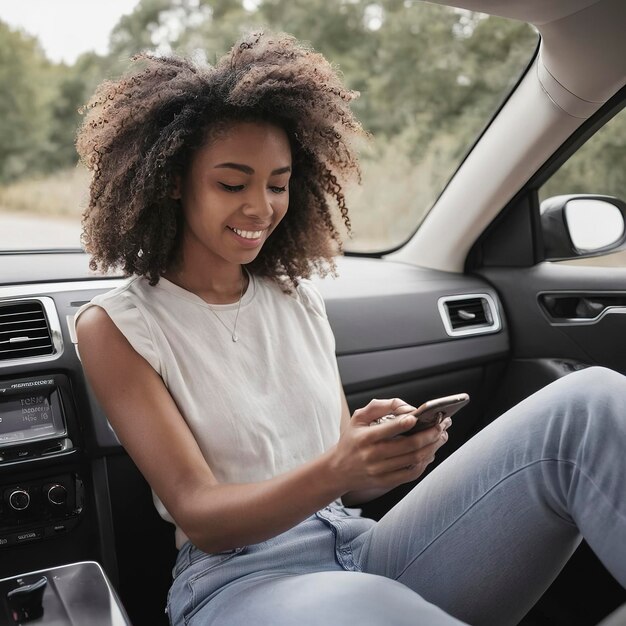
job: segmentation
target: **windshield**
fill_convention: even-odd
[[[468,149],[526,67],[536,47],[538,35],[532,27],[524,23],[412,0],[336,0],[233,0],[217,3],[204,0],[115,0],[105,3],[111,10],[105,43],[98,49],[90,29],[107,21],[96,14],[94,4],[73,0],[55,3],[55,15],[47,19],[41,12],[48,3],[37,0],[22,0],[18,3],[0,3],[0,250],[80,248],[81,215],[87,202],[89,174],[77,161],[73,138],[82,118],[78,111],[101,80],[122,74],[130,57],[139,50],[175,51],[213,62],[248,28],[266,27],[289,32],[312,45],[340,68],[347,86],[361,93],[353,107],[373,139],[359,148],[363,173],[362,184],[347,191],[353,233],[344,248],[353,252],[375,252],[399,246],[415,231]],[[54,30],[61,21],[70,30],[64,39],[73,41],[72,32],[84,38],[85,49],[64,54],[50,43],[42,26],[49,22]]]

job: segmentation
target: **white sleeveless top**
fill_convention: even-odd
[[[252,277],[242,300],[237,325],[238,342],[234,344],[229,330],[215,317],[212,308],[229,328],[233,327],[238,304],[209,305],[198,296],[163,278],[153,287],[144,277],[132,277],[123,285],[95,297],[76,312],[75,319],[88,307],[98,305],[104,309],[132,346],[160,375],[194,435],[214,475],[222,483],[255,482],[286,472],[320,455],[338,441],[341,412],[340,387],[333,334],[327,319],[323,299],[311,281],[302,280],[294,294],[284,294],[278,285],[266,279]],[[163,518],[176,524],[154,493],[155,506]],[[180,548],[187,538],[176,526],[176,545]]]

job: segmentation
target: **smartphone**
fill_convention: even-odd
[[[468,393],[462,393],[429,400],[417,408],[406,412],[402,412],[400,407],[395,413],[396,417],[404,417],[408,415],[413,415],[417,417],[417,421],[413,428],[398,434],[405,436],[411,435],[415,433],[429,428],[439,423],[445,418],[453,415],[464,406],[468,403],[470,399]]]

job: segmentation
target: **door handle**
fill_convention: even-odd
[[[611,309],[626,309],[626,293],[609,293],[581,294],[565,293],[561,294],[551,293],[539,294],[539,304],[552,320],[561,322],[568,321],[589,321],[596,320]]]

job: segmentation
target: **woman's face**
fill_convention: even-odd
[[[262,122],[236,122],[195,153],[189,170],[178,191],[185,218],[183,249],[186,259],[191,253],[212,263],[245,264],[251,262],[258,254],[264,242],[287,212],[289,200],[289,183],[292,162],[289,140],[284,130],[271,124]]]

